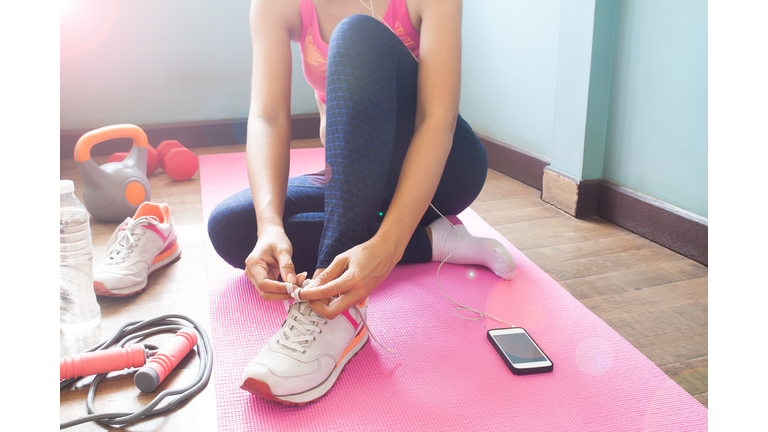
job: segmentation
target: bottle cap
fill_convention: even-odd
[[[70,180],[60,180],[60,194],[63,194],[70,193],[74,192],[74,182]]]

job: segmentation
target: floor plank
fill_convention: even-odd
[[[630,341],[630,343],[658,366],[661,367],[683,362],[687,360],[708,356],[708,330],[707,326],[698,326],[691,328],[657,335],[646,338]]]
[[[503,223],[491,224],[498,232],[508,239],[522,252],[545,247],[575,243],[614,236],[627,235],[627,231],[599,218],[592,218],[585,220],[578,220],[568,216],[563,216],[556,218],[550,218],[513,223]],[[480,210],[478,214],[484,217],[485,213]]]
[[[699,278],[627,291],[621,293],[589,298],[580,301],[604,320],[645,311],[651,311],[695,301],[707,301],[707,279]]]
[[[687,360],[679,363],[675,363],[661,367],[663,371],[682,387],[692,395],[696,396],[707,393],[708,389],[708,356]]]

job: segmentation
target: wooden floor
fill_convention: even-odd
[[[490,169],[485,187],[471,208],[576,298],[607,323],[705,406],[708,401],[708,268],[597,217],[579,221],[540,200],[540,191]],[[149,178],[153,201],[170,204],[183,253],[181,260],[150,277],[150,287],[140,295],[121,299],[100,299],[103,323],[91,334],[76,341],[61,335],[61,355],[72,355],[109,338],[119,325],[129,321],[147,319],[168,313],[185,314],[210,330],[204,250],[206,232],[203,226],[199,174],[185,182],[175,182],[160,170]],[[206,389],[177,412],[123,428],[132,431],[162,430],[167,431],[216,430],[215,384],[212,380]],[[147,404],[155,394],[145,395],[133,387],[133,375],[129,373],[112,373],[99,385],[95,405],[97,412],[133,411]],[[90,381],[85,379],[60,392],[60,419],[64,421],[87,415],[85,400]],[[197,372],[198,361],[192,352],[158,389],[177,388],[189,382]],[[95,258],[101,258],[117,223],[104,223],[91,219]],[[72,159],[61,160],[60,178],[75,181],[76,195],[82,199],[82,179]],[[197,155],[245,151],[243,145],[194,149]],[[319,139],[294,141],[293,148],[319,147]],[[110,429],[93,422],[70,428],[75,431]],[[98,164],[104,163],[107,157],[93,157]],[[157,336],[159,345],[165,336]]]

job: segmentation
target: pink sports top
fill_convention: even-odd
[[[320,35],[317,13],[312,0],[301,0],[301,38],[299,44],[302,55],[302,66],[306,80],[315,91],[316,96],[324,105],[326,102],[326,70],[328,50],[328,46],[322,39]],[[408,12],[405,0],[390,0],[384,15],[383,20],[403,42],[408,49],[418,58],[420,36],[413,27]]]

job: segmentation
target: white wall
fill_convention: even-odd
[[[249,103],[252,54],[248,19],[250,0],[212,1],[190,0],[71,0],[63,4],[61,16],[61,50],[64,56],[60,59],[61,93],[60,130],[94,128],[117,123],[149,124],[239,118],[246,117]],[[294,59],[292,113],[317,112],[314,96],[301,71],[298,46],[293,43]],[[71,55],[66,55],[90,45],[90,49]],[[109,20],[114,5],[113,20]]]

